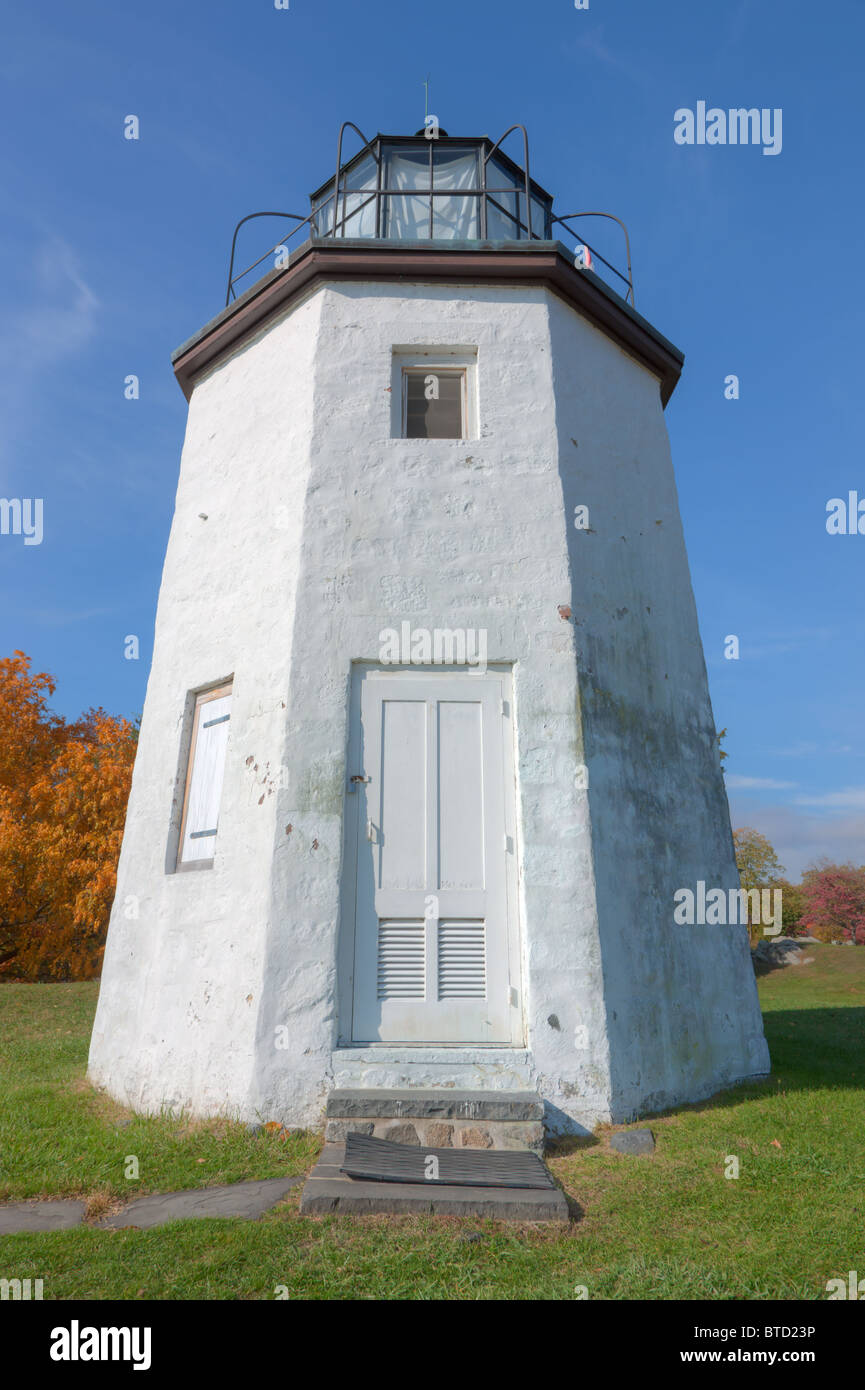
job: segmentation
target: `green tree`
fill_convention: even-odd
[[[772,886],[782,890],[782,918],[784,935],[795,935],[800,932],[804,932],[804,926],[802,918],[806,908],[806,899],[801,885],[792,883],[785,879],[780,879]]]
[[[753,828],[743,827],[732,832],[741,888],[746,891],[783,886],[784,867],[779,861],[772,845],[766,837]],[[752,938],[760,933],[762,927],[753,923],[749,903],[749,934]],[[784,901],[782,896],[782,915]]]

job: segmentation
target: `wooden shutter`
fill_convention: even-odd
[[[196,700],[187,774],[178,863],[183,865],[196,863],[213,862],[230,721],[231,689],[229,684],[198,695]]]
[[[377,989],[378,999],[392,999],[425,998],[425,925],[422,920],[413,922],[383,921],[379,923]]]
[[[485,925],[483,921],[463,921],[443,922],[439,923],[438,940],[438,996],[440,1000],[453,999],[486,998]]]

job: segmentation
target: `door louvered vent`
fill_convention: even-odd
[[[439,923],[438,990],[440,999],[486,998],[485,925],[483,921],[455,921]]]
[[[425,995],[425,925],[423,921],[410,922],[380,921],[378,939],[377,994],[379,1000],[410,999],[423,999]]]

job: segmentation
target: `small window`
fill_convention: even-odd
[[[209,867],[213,863],[230,722],[231,698],[231,684],[227,683],[196,695],[179,842],[178,867]]]
[[[466,437],[466,374],[463,368],[447,368],[431,366],[403,368],[403,436],[407,438],[457,439]]]

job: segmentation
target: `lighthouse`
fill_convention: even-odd
[[[234,233],[226,307],[173,354],[189,416],[90,1056],[90,1078],[132,1108],[329,1127],[453,1145],[537,1148],[543,1133],[579,1132],[698,1099],[770,1070],[745,926],[676,921],[676,895],[701,883],[726,894],[740,888],[664,414],[682,369],[683,354],[635,309],[630,254],[615,268],[531,175],[526,131],[516,126],[501,140],[450,136],[434,122],[416,135],[367,138],[349,122],[340,130],[335,161],[304,212],[253,214]]]

